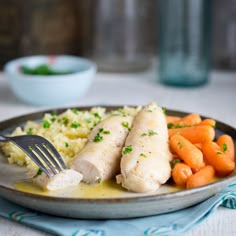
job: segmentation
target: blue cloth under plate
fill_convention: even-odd
[[[199,204],[189,208],[166,214],[142,218],[115,220],[83,220],[66,218],[53,216],[33,211],[9,202],[1,198],[0,199],[0,215],[11,220],[16,221],[21,223],[56,235],[65,236],[127,236],[133,235],[138,236],[146,236],[150,235],[155,236],[172,236],[182,235],[207,218],[212,214],[217,207],[221,205],[228,208],[236,209],[236,183],[234,183],[207,200]]]

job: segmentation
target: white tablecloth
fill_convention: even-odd
[[[214,118],[232,126],[236,128],[236,73],[226,73],[214,71],[211,75],[210,83],[205,86],[196,88],[180,88],[164,86],[157,82],[156,70],[151,70],[146,72],[135,74],[97,74],[93,85],[86,96],[75,104],[67,104],[70,105],[119,105],[123,104],[136,105],[143,105],[152,101],[157,101],[160,105],[171,109],[197,113]],[[230,236],[236,235],[236,211],[220,207],[210,218],[186,234],[188,236],[219,236],[226,235]],[[6,79],[3,74],[0,74],[0,121],[16,116],[44,109],[43,107],[35,107],[28,105],[22,103],[13,95],[8,86]],[[34,230],[34,229],[7,220],[0,217],[0,235],[13,236],[28,236],[40,236],[48,234]]]

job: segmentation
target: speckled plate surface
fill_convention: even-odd
[[[88,191],[88,187],[83,186],[77,189],[71,188],[49,193],[43,193],[38,190],[30,191],[24,191],[24,188],[16,188],[18,182],[27,179],[26,174],[26,169],[18,166],[8,164],[5,156],[0,152],[0,196],[8,200],[23,206],[45,213],[66,217],[94,219],[110,219],[121,218],[140,217],[160,214],[170,212],[188,207],[194,205],[211,197],[230,183],[236,180],[236,172],[229,176],[206,186],[190,190],[182,190],[177,188],[170,184],[163,185],[157,192],[146,194],[129,193],[120,187],[110,183],[103,187],[96,188],[90,186],[89,194],[85,195],[79,193],[84,191]],[[28,120],[40,120],[45,112],[50,112],[50,110],[33,113],[0,122],[0,133],[4,134],[12,131],[15,127],[23,124]],[[222,133],[226,133],[232,136],[236,141],[236,129],[221,122],[217,121],[216,136]],[[185,116],[187,113],[178,111],[166,110],[169,115]],[[105,107],[109,110],[116,109],[120,107]],[[79,107],[79,109],[90,109],[90,107]],[[66,109],[58,109],[58,114]]]

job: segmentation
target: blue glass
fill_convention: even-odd
[[[160,25],[159,40],[159,78],[161,83],[178,86],[196,86],[206,84],[209,78],[210,62],[210,49],[211,45],[210,41],[211,29],[211,4],[210,0],[160,0],[159,10],[160,8],[159,21]]]

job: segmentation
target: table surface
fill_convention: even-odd
[[[98,73],[92,86],[87,95],[75,104],[68,104],[68,106],[81,105],[119,105],[123,104],[134,105],[143,105],[152,101],[156,101],[160,105],[171,109],[197,113],[214,118],[236,128],[236,111],[235,107],[236,95],[236,73],[213,71],[210,77],[210,81],[206,86],[194,88],[181,88],[165,86],[158,83],[155,68],[145,72],[134,74],[110,74]],[[187,233],[186,236],[209,236],[236,235],[236,211],[220,207],[216,212],[205,221],[198,226]],[[23,103],[16,98],[9,89],[7,81],[4,75],[0,72],[0,121],[13,117],[31,112],[46,109],[43,107],[35,107]],[[50,234],[42,232],[36,230],[0,217],[0,235],[16,236],[45,236]]]

